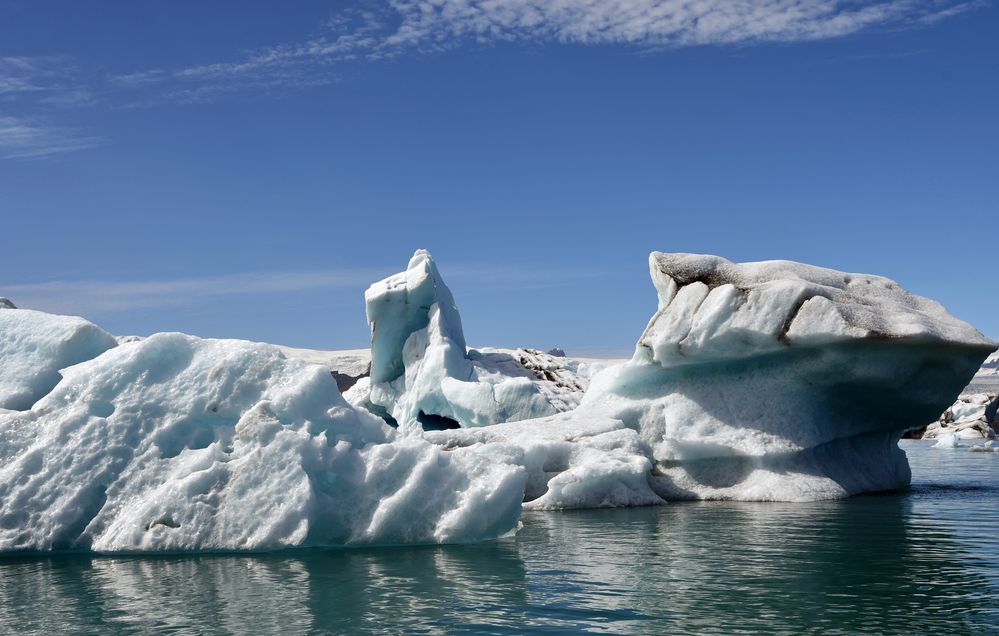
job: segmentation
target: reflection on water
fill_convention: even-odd
[[[799,633],[807,631],[829,633],[996,632],[999,625],[999,454],[934,450],[916,441],[904,445],[913,463],[914,485],[909,493],[809,504],[680,503],[656,508],[528,514],[517,538],[469,546],[304,551],[252,556],[213,555],[116,558],[80,556],[10,557],[0,560],[0,626],[23,633],[233,633],[414,632],[421,633],[553,631],[631,633]]]

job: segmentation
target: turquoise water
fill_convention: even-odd
[[[0,630],[15,633],[76,634],[113,633],[445,633],[600,632],[633,634],[694,633],[999,633],[999,454],[933,449],[927,442],[903,441],[913,469],[913,487],[909,492],[811,504],[679,503],[654,508],[526,514],[522,531],[515,538],[469,546],[294,551],[268,555],[110,558],[74,555],[0,558]]]

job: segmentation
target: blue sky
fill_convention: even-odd
[[[322,348],[364,347],[368,337],[361,296],[368,283],[403,267],[415,248],[431,249],[458,302],[470,345],[563,347],[578,353],[627,353],[656,305],[646,263],[650,250],[715,253],[737,261],[783,258],[892,277],[911,290],[937,299],[992,338],[999,338],[995,241],[999,220],[999,6],[981,1],[689,0],[469,0],[337,2],[72,2],[0,0],[0,211],[4,227],[0,292],[22,306],[84,315],[117,334],[174,330]]]

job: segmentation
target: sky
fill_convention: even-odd
[[[913,292],[932,297],[994,339],[999,339],[997,240],[999,217],[999,5],[979,0],[375,0],[360,2],[249,2],[0,0],[0,293],[23,307],[85,316],[117,335],[175,331],[329,349],[368,345],[362,293],[369,283],[404,268],[414,249],[429,248],[457,300],[470,346],[561,347],[577,355],[627,355],[657,305],[646,261],[652,250],[712,253],[737,261],[784,259],[891,277]]]

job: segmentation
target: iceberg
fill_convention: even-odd
[[[958,436],[953,433],[948,432],[937,437],[937,440],[933,446],[935,448],[949,449],[961,447]]]
[[[659,303],[628,362],[577,361],[555,350],[467,348],[455,301],[428,251],[418,250],[405,271],[372,285],[364,295],[372,339],[371,351],[322,352],[234,340],[203,339],[177,333],[115,338],[84,319],[0,306],[0,551],[87,550],[100,552],[263,550],[308,546],[465,542],[496,538],[515,530],[521,510],[657,505],[677,498],[808,501],[903,487],[910,481],[908,462],[896,443],[904,431],[940,415],[997,345],[932,301],[910,293],[888,279],[782,261],[736,264],[716,256],[652,253],[649,266]],[[992,421],[998,404],[989,394],[951,405],[950,421]],[[958,446],[957,427],[949,427],[938,446]]]
[[[983,393],[992,394],[999,394],[999,353],[989,356],[975,375],[970,384],[965,388],[964,393],[969,394]]]
[[[999,395],[984,393],[974,394],[963,394],[940,416],[939,420],[928,425],[922,435],[922,439],[936,439],[946,435],[953,435],[960,439],[996,439],[997,411],[999,407]]]
[[[816,500],[905,487],[910,479],[908,462],[896,443],[905,430],[935,417],[949,405],[996,345],[967,324],[951,316],[939,303],[911,294],[887,278],[842,272],[786,261],[735,264],[717,256],[655,253],[650,256],[650,270],[660,305],[638,342],[632,361],[596,375],[575,415],[582,419],[592,412],[622,420],[652,449],[650,486],[663,499]]]
[[[236,340],[207,340],[168,332],[109,349],[97,357],[62,370],[62,380],[27,411],[0,411],[0,550],[89,550],[103,552],[179,550],[262,550],[315,545],[467,542],[497,537],[516,528],[527,477],[525,469],[506,463],[491,462],[469,451],[446,452],[417,437],[404,438],[378,418],[345,402],[326,367],[286,358],[276,347]],[[52,318],[33,312],[23,315],[43,334]],[[6,350],[5,363],[27,364],[15,355]]]
[[[471,427],[549,416],[572,409],[578,404],[583,391],[577,384],[562,382],[556,376],[543,380],[531,370],[530,363],[544,378],[542,366],[565,368],[565,364],[553,362],[557,357],[532,351],[527,367],[508,353],[495,350],[467,350],[460,316],[451,292],[444,282],[430,253],[424,250],[417,250],[405,271],[372,284],[365,293],[365,305],[372,336],[370,379],[356,383],[347,396],[352,403],[365,406],[405,432],[411,433],[425,429]]]

